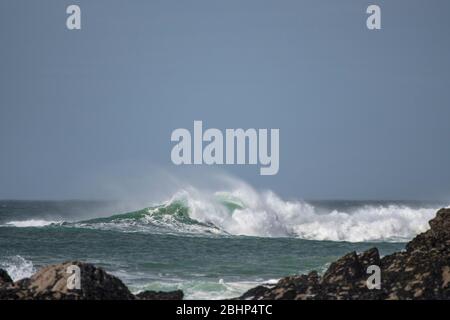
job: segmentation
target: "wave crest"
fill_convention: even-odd
[[[293,237],[311,240],[345,241],[354,242],[381,241],[394,241],[403,242],[428,229],[428,222],[434,215],[438,208],[420,207],[413,207],[402,204],[366,204],[350,207],[340,207],[329,209],[303,201],[286,201],[271,191],[260,192],[238,180],[228,190],[215,192],[206,192],[190,186],[182,189],[162,204],[136,211],[107,217],[69,223],[60,223],[53,221],[37,220],[15,221],[8,222],[5,226],[26,227],[37,227],[41,226],[86,228],[127,232],[136,232],[172,234],[250,236],[264,237]]]
[[[245,184],[233,190],[217,192],[209,194],[194,188],[183,189],[162,205],[149,208],[134,212],[101,219],[96,219],[76,224],[79,226],[135,232],[141,231],[204,234],[268,237],[293,237],[311,240],[346,241],[353,242],[376,241],[407,241],[416,235],[428,229],[428,222],[435,214],[437,208],[414,208],[404,205],[393,204],[387,205],[363,205],[347,211],[333,210],[325,210],[303,201],[285,201],[271,191],[258,192]]]
[[[428,222],[435,214],[437,208],[412,208],[405,205],[364,205],[347,212],[337,210],[325,211],[303,201],[285,201],[270,191],[259,193],[247,185],[231,192],[224,192],[214,194],[220,196],[218,201],[214,199],[197,198],[195,193],[188,193],[188,203],[191,210],[190,217],[202,222],[210,223],[230,234],[237,235],[268,237],[297,237],[302,239],[359,242],[366,241],[407,241],[416,235],[429,229]],[[222,200],[224,196],[228,199],[238,199],[240,206],[230,211],[228,206],[224,206]]]

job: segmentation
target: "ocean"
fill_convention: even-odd
[[[314,269],[323,273],[332,261],[351,251],[361,252],[374,246],[384,255],[404,249],[405,243],[419,233],[428,230],[428,222],[439,208],[444,207],[449,203],[402,201],[285,201],[272,192],[258,192],[249,188],[226,192],[207,193],[196,190],[182,190],[164,201],[128,212],[117,212],[117,202],[95,201],[0,201],[0,268],[6,269],[15,281],[29,276],[42,266],[69,260],[79,260],[92,263],[119,277],[134,293],[144,290],[183,290],[187,299],[219,299],[236,297],[256,285],[275,282],[283,276],[306,273]]]

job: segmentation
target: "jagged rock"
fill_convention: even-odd
[[[362,265],[359,261],[358,256],[356,252],[352,252],[332,263],[321,279],[321,283],[325,285],[349,285],[353,284],[355,278],[360,277],[364,272]]]
[[[8,284],[13,282],[13,281],[9,275],[6,270],[2,269],[0,269],[0,286]]]
[[[5,271],[0,270],[0,286],[3,281],[3,286],[0,287],[0,299],[6,299],[66,300],[124,300],[147,299],[158,300],[179,299],[183,299],[183,292],[179,290],[171,292],[159,292],[147,291],[135,296],[129,290],[118,278],[107,273],[102,269],[90,264],[77,261],[64,262],[65,263],[46,266],[29,278],[23,279],[13,283]],[[80,289],[69,289],[67,285],[71,273],[67,272],[69,266],[74,265],[80,267]]]
[[[121,280],[107,273],[103,269],[98,268],[91,264],[75,261],[65,262],[65,263],[47,266],[37,272],[30,278],[23,279],[14,283],[6,288],[6,292],[0,293],[0,298],[15,299],[37,299],[41,300],[58,299],[95,300],[127,300],[135,298]],[[69,266],[75,265],[80,268],[81,289],[69,289],[67,285],[68,278],[72,274],[67,272]]]
[[[322,277],[313,272],[308,275],[292,276],[281,279],[274,287],[258,287],[250,290],[238,299],[297,299],[301,300],[312,299],[450,299],[450,209],[442,209],[437,212],[436,217],[429,222],[431,229],[417,236],[407,244],[405,252],[398,252],[380,259],[378,250],[374,247],[360,254],[352,252],[332,263]],[[366,283],[367,277],[366,270],[369,265],[378,265],[381,270],[381,289],[368,289]]]
[[[240,297],[240,299],[249,300],[253,299],[255,297],[260,296],[264,296],[265,293],[269,291],[269,288],[268,288],[264,286],[258,286],[249,290]]]
[[[363,272],[371,265],[380,265],[380,257],[379,252],[377,248],[371,248],[358,256],[358,259],[363,268]]]
[[[136,294],[136,298],[140,300],[182,300],[184,295],[182,290],[177,290],[169,292],[153,291],[146,291]]]

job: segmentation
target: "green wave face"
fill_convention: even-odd
[[[172,201],[166,204],[146,208],[139,210],[126,213],[113,215],[108,217],[98,218],[86,220],[74,223],[65,223],[65,226],[95,228],[93,229],[116,230],[134,232],[160,232],[165,233],[169,232],[220,234],[226,234],[226,232],[209,222],[201,222],[190,217],[191,209],[186,201],[181,199]],[[220,205],[230,214],[239,209],[244,207],[240,200],[224,194],[218,194],[216,201]]]
[[[162,205],[151,207],[146,208],[136,211],[120,214],[113,215],[108,217],[91,219],[82,221],[79,223],[87,223],[91,224],[100,223],[111,223],[125,221],[139,221],[151,217],[157,220],[162,219],[166,217],[171,217],[180,222],[188,224],[196,224],[201,223],[189,217],[190,208],[182,202],[177,200],[170,203],[166,205]]]
[[[172,202],[165,206],[164,205],[146,209],[148,214],[149,214],[155,218],[158,219],[164,218],[164,216],[170,216],[179,222],[190,224],[199,224],[201,223],[189,217],[190,208],[186,204],[181,201],[176,200]]]
[[[126,213],[122,214],[118,214],[102,218],[97,218],[81,221],[78,223],[89,223],[93,224],[98,223],[105,223],[123,220],[138,220],[142,218],[147,214],[148,214],[148,209],[142,209],[140,210]]]
[[[158,220],[169,216],[180,222],[188,224],[200,224],[205,225],[205,223],[200,222],[190,217],[191,210],[184,200],[175,200],[167,204],[150,207],[139,210],[121,214],[118,214],[102,218],[98,218],[81,221],[80,223],[91,223],[89,224],[101,223],[118,222],[126,220],[131,221],[136,221],[150,217]],[[218,194],[217,201],[231,214],[236,210],[243,209],[244,207],[243,203],[237,198],[233,198],[227,195]]]

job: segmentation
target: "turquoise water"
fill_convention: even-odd
[[[326,231],[318,222],[292,220],[292,226],[297,222],[296,228],[286,228],[286,234],[280,233],[280,227],[272,222],[274,235],[262,234],[258,236],[233,234],[233,230],[260,230],[253,228],[238,228],[229,222],[219,225],[216,219],[199,221],[200,212],[196,212],[197,219],[193,218],[195,207],[181,200],[175,200],[159,206],[155,206],[128,213],[105,216],[113,206],[105,203],[81,202],[66,202],[0,201],[0,267],[6,268],[15,279],[28,276],[41,266],[68,260],[79,260],[93,263],[118,276],[135,292],[146,289],[161,290],[183,289],[187,298],[211,299],[235,297],[257,284],[275,281],[283,276],[307,272],[313,270],[324,271],[330,262],[352,250],[360,252],[374,246],[378,247],[383,255],[403,249],[406,243],[384,239],[367,241],[305,240],[295,234],[295,230],[305,235],[311,223]],[[359,212],[358,209],[369,205],[353,202],[323,202],[321,207],[317,202],[314,206],[332,214],[333,210]],[[235,210],[243,210],[245,204],[236,203],[236,199],[225,200],[221,197],[218,201],[229,215],[241,213]],[[408,205],[409,210],[423,212],[431,208],[422,204]],[[356,224],[347,228],[358,236],[360,226]],[[369,206],[380,208],[389,208],[390,204],[377,203]],[[395,223],[395,215],[391,215],[390,222]],[[101,217],[88,217],[93,212]],[[395,204],[404,211],[404,204]],[[319,216],[318,221],[328,221]],[[312,232],[321,237],[322,233]],[[268,232],[265,226],[262,231]]]

